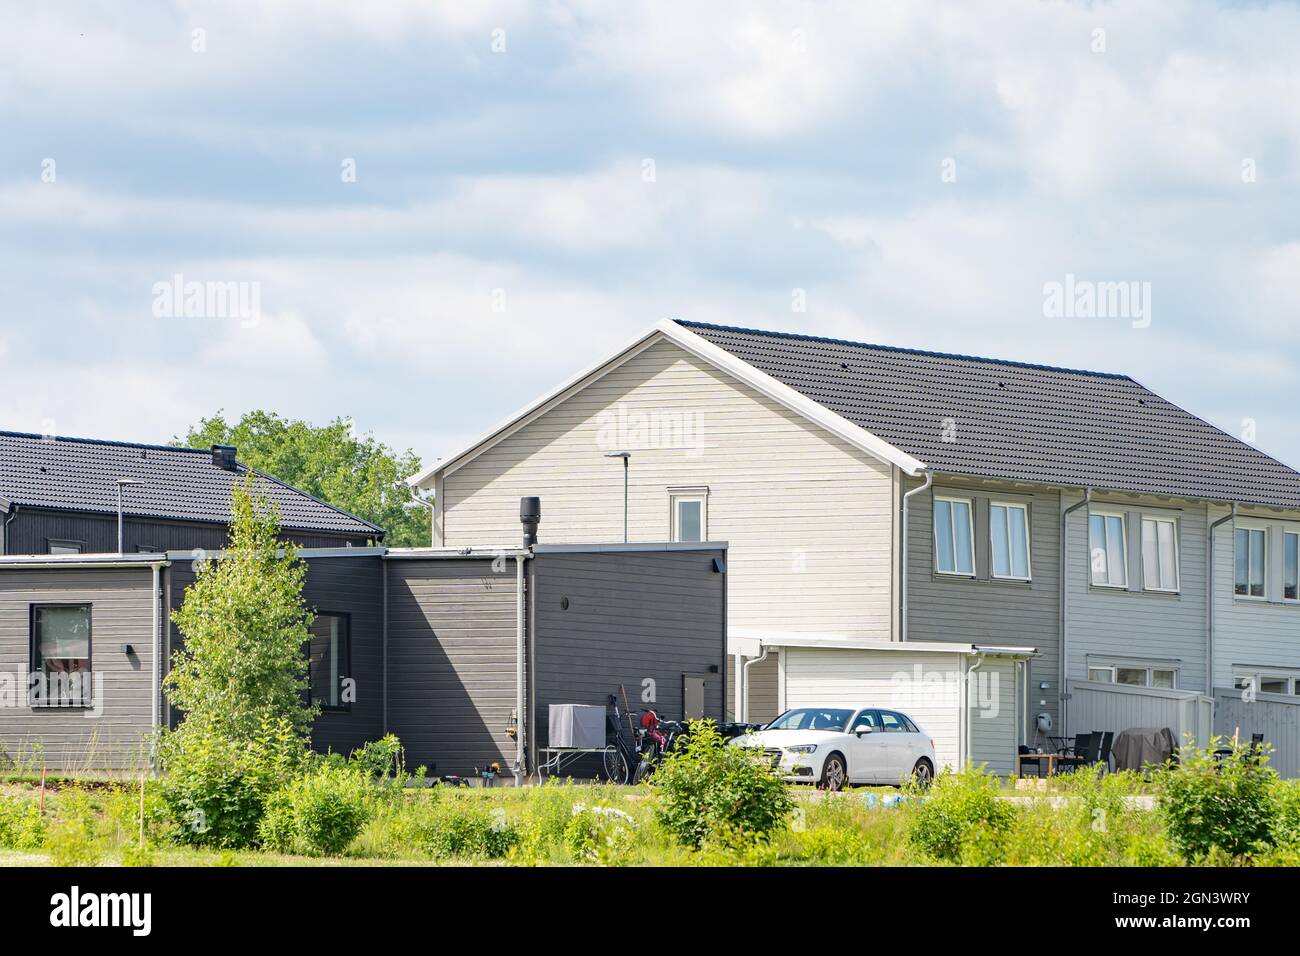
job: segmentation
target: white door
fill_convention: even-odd
[[[849,777],[851,782],[857,784],[880,784],[890,782],[889,759],[886,736],[880,732],[879,714],[873,709],[866,709],[859,712],[850,724],[850,735],[846,740]]]

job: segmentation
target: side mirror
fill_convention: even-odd
[[[873,728],[868,725],[857,727],[854,732],[856,736],[861,737],[865,734],[869,734],[873,732]]]

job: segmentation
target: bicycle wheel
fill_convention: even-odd
[[[603,769],[606,780],[611,783],[624,784],[628,782],[629,769],[625,755],[616,747],[608,747],[603,752]]]

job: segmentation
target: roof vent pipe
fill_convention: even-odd
[[[214,466],[229,471],[237,471],[236,459],[237,455],[237,447],[232,445],[211,445],[212,462]]]
[[[540,497],[534,496],[520,498],[520,518],[523,529],[523,547],[529,548],[537,544],[537,533],[541,517]]]

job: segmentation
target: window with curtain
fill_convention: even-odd
[[[1175,592],[1179,590],[1179,576],[1177,526],[1175,521],[1171,519],[1144,517],[1142,523],[1143,569],[1143,585],[1144,589]]]
[[[972,503],[967,499],[934,498],[934,534],[936,570],[941,573],[969,576],[974,575],[974,556],[972,526]]]
[[[348,677],[350,650],[349,619],[347,615],[326,613],[318,613],[310,628],[309,655],[309,672],[310,700],[319,702],[324,710],[345,710],[350,708],[350,702],[343,699],[343,680]]]
[[[1028,510],[1025,505],[995,503],[990,505],[991,570],[994,577],[1026,580],[1030,578],[1030,555]]]
[[[1089,519],[1089,552],[1092,584],[1096,586],[1127,588],[1127,551],[1124,515],[1091,513]]]
[[[1237,528],[1235,534],[1235,579],[1234,590],[1236,595],[1263,599],[1266,595],[1266,533],[1263,529]]]
[[[78,706],[90,703],[91,637],[91,605],[33,605],[32,613],[31,673],[40,676],[39,686],[33,687],[32,704],[48,706]]]

